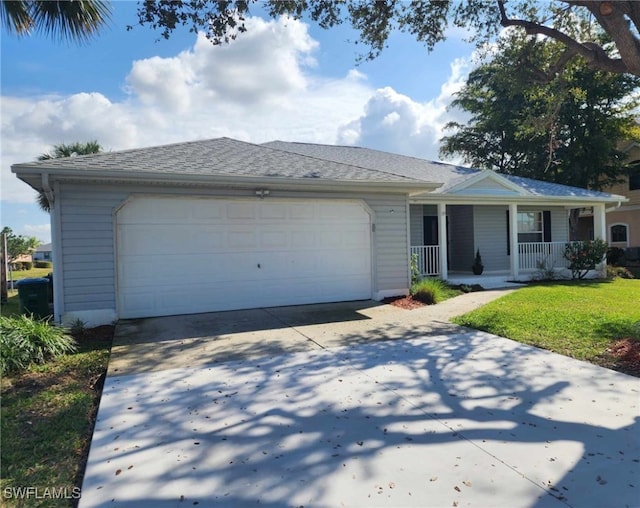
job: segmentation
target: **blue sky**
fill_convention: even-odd
[[[88,44],[55,43],[38,35],[19,39],[2,32],[1,55],[1,222],[19,234],[37,237],[44,242],[50,241],[49,217],[35,206],[35,192],[10,173],[11,164],[32,160],[56,144],[97,139],[109,151],[174,142],[228,136],[256,143],[277,139],[363,146],[437,160],[439,139],[445,122],[461,117],[459,113],[446,108],[469,72],[473,46],[464,42],[461,30],[450,29],[447,40],[430,53],[408,35],[392,34],[388,48],[374,61],[355,64],[360,48],[351,42],[358,38],[346,25],[326,31],[311,23],[261,18],[259,10],[248,22],[249,31],[227,47],[213,47],[205,38],[180,29],[168,40],[160,39],[159,33],[139,26],[128,32],[125,25],[136,23],[136,2],[115,2],[111,25]]]

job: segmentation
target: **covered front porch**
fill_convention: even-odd
[[[410,205],[410,227],[411,239],[410,254],[421,276],[434,276],[458,284],[480,284],[484,287],[503,287],[507,281],[525,281],[541,270],[553,270],[558,273],[565,274],[568,264],[562,255],[569,240],[569,211],[575,207],[552,205],[531,205],[510,202],[501,204],[417,203]],[[605,205],[594,205],[594,219],[596,238],[606,239]],[[479,251],[485,268],[481,277],[473,275],[472,268],[475,255]]]

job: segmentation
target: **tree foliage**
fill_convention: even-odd
[[[593,67],[607,72],[640,74],[640,2],[628,1],[602,1],[555,0],[543,4],[520,0],[442,0],[438,1],[402,0],[268,0],[259,3],[272,17],[287,15],[296,19],[309,18],[325,29],[347,22],[358,32],[360,40],[367,48],[362,58],[373,59],[386,47],[389,36],[394,30],[410,33],[429,50],[446,37],[446,30],[450,24],[467,29],[473,41],[480,43],[490,40],[504,27],[517,27],[530,35],[537,34],[560,42],[564,49],[556,64],[559,69],[573,57],[579,55]],[[226,43],[246,31],[245,20],[258,0],[149,0],[141,3],[138,12],[138,23],[159,30],[165,39],[177,28],[185,25],[191,32],[204,31],[214,44]],[[616,55],[606,51],[601,43],[593,34],[583,33],[578,37],[571,27],[586,20],[593,20],[606,32],[617,48]]]
[[[3,227],[1,234],[6,235],[7,251],[7,258],[10,263],[22,255],[29,254],[40,245],[40,241],[34,237],[27,237],[20,235],[15,235],[10,227]]]
[[[95,0],[54,1],[16,0],[2,1],[0,7],[0,15],[4,29],[11,33],[21,36],[28,35],[35,31],[55,39],[83,42],[88,40],[99,32],[107,23],[110,17],[111,9],[108,2]]]
[[[73,156],[78,155],[86,155],[99,153],[103,151],[103,147],[95,140],[86,142],[77,142],[69,144],[63,144],[53,145],[52,151],[41,155],[36,159],[40,161]],[[42,191],[38,193],[37,202],[40,208],[44,211],[48,213],[50,212],[50,205],[49,200],[44,192]]]
[[[554,66],[563,49],[559,43],[529,37],[514,33],[501,41],[494,57],[471,72],[466,83],[451,105],[472,114],[467,125],[452,122],[448,126],[454,133],[442,139],[441,153],[443,157],[462,156],[465,162],[477,167],[491,169],[505,173],[576,186],[598,189],[616,181],[625,170],[623,153],[619,151],[618,144],[632,133],[635,125],[634,110],[638,105],[640,78],[627,74],[613,74],[593,69],[580,57],[568,63],[548,81],[546,71]]]

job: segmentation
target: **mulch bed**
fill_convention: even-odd
[[[640,377],[640,341],[629,338],[625,338],[614,341],[607,349],[607,366],[621,372],[638,377]]]
[[[388,304],[407,310],[411,310],[425,306],[426,304],[420,301],[413,299],[411,295],[403,296],[392,297],[386,298],[382,300],[383,303]]]

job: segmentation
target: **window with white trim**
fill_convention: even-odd
[[[518,243],[529,242],[542,242],[544,237],[543,230],[543,213],[539,211],[533,212],[518,212],[517,222],[518,232]]]
[[[611,226],[610,231],[611,243],[627,243],[628,239],[628,225],[624,224],[615,224]]]

